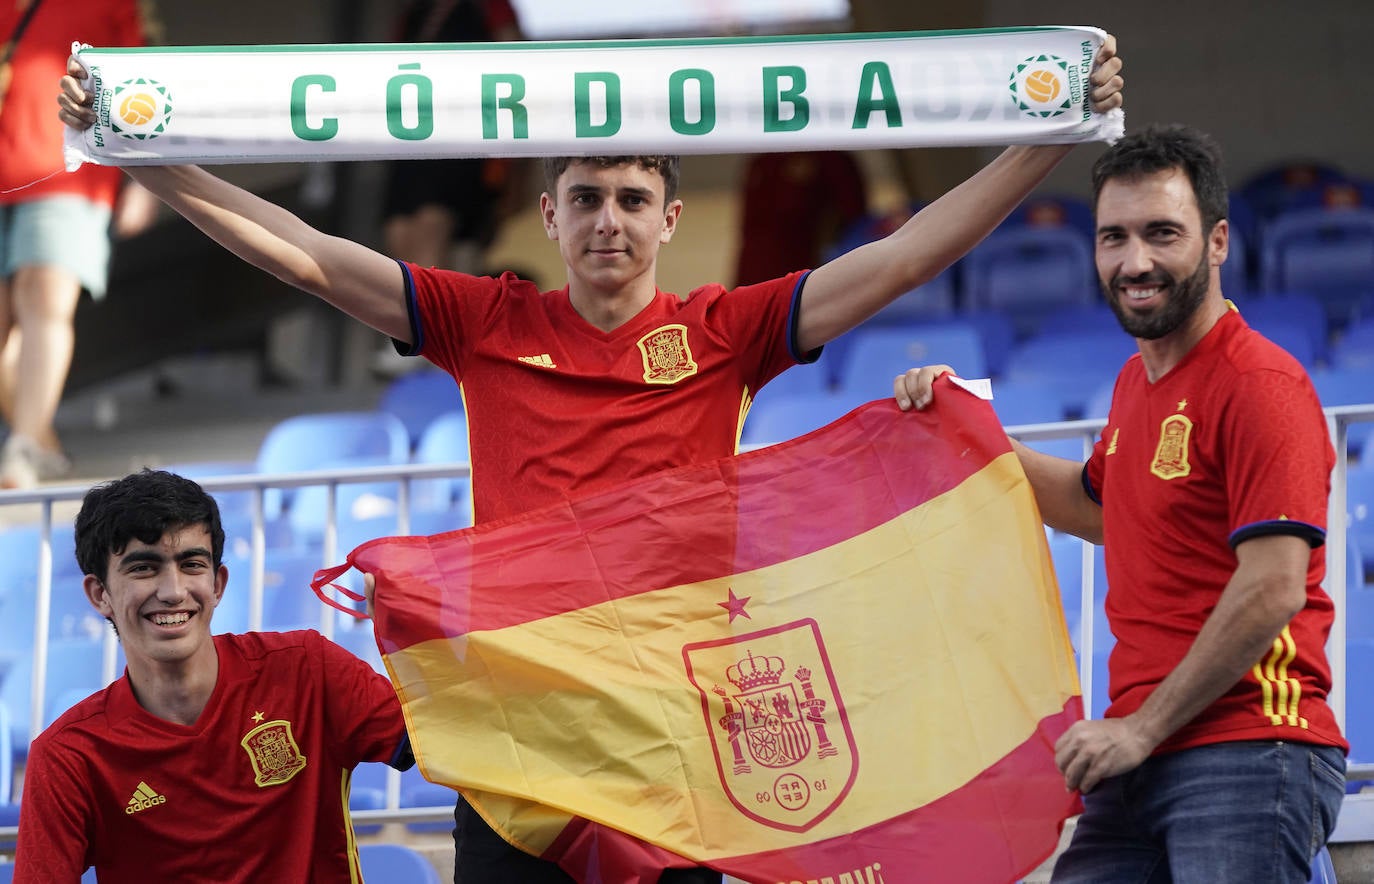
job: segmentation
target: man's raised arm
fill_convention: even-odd
[[[408,342],[411,336],[402,271],[395,261],[358,243],[318,231],[293,214],[195,166],[144,166],[125,169],[128,174],[218,243],[247,262],[291,285],[318,297],[386,335]],[[93,97],[81,84],[88,73],[74,56],[60,85],[59,116],[65,124],[81,131],[94,124]]]
[[[957,261],[992,231],[1070,152],[1072,145],[1011,146],[984,168],[911,218],[891,235],[851,251],[816,269],[808,278],[801,299],[797,342],[802,353],[818,347],[860,324],[902,294],[929,281]],[[1116,54],[1114,36],[1108,35],[1099,50],[1091,77],[1093,106],[1096,111],[1107,111],[1122,106],[1121,60]]]

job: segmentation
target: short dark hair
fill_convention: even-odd
[[[663,176],[665,187],[664,208],[678,197],[680,174],[680,157],[676,155],[627,155],[623,156],[589,156],[585,157],[565,156],[544,158],[543,165],[546,190],[556,201],[558,179],[572,164],[585,163],[607,168],[625,165],[636,165],[648,171],[657,171]]]
[[[1200,212],[1204,235],[1210,232],[1219,221],[1228,217],[1228,191],[1223,172],[1220,148],[1211,137],[1194,128],[1177,124],[1167,125],[1153,124],[1140,131],[1125,136],[1100,156],[1093,167],[1092,178],[1094,213],[1102,188],[1108,180],[1119,178],[1133,178],[1173,169],[1182,169],[1190,180]]]
[[[211,538],[213,565],[217,570],[222,561],[224,534],[216,500],[197,483],[173,473],[145,468],[139,472],[92,487],[86,494],[75,522],[75,555],[83,574],[93,575],[105,583],[110,555],[120,555],[132,539],[153,545],[170,531],[196,525],[205,526]]]

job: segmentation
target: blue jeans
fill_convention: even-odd
[[[1307,884],[1313,858],[1333,830],[1344,794],[1345,762],[1340,749],[1301,743],[1254,741],[1216,744],[1151,757],[1137,769],[1103,782],[1083,798],[1085,807],[1069,846],[1054,865],[1052,884],[1170,884]]]

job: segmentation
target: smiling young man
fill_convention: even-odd
[[[33,742],[25,771],[15,881],[73,884],[92,866],[101,882],[193,881],[246,882],[281,881],[356,882],[360,870],[347,806],[352,769],[361,762],[386,762],[403,769],[412,763],[401,710],[390,683],[361,660],[312,631],[210,635],[213,612],[225,590],[228,573],[221,561],[224,538],[215,501],[194,482],[166,472],[144,471],[89,490],[76,521],[77,556],[88,601],[115,627],[127,661],[125,676],[68,710]]]
[[[1332,682],[1324,647],[1333,619],[1333,603],[1321,588],[1329,482],[1334,456],[1321,406],[1304,369],[1287,353],[1249,328],[1220,290],[1220,269],[1228,254],[1227,192],[1215,143],[1185,127],[1153,127],[1127,137],[1105,152],[1094,167],[1098,272],[1106,300],[1140,348],[1118,375],[1107,425],[1086,465],[1048,456],[1014,443],[1047,525],[1105,545],[1107,575],[1106,614],[1116,641],[1109,660],[1109,706],[1103,719],[1077,722],[1059,739],[1055,756],[1069,788],[1083,791],[1085,810],[1053,874],[1054,882],[1307,882],[1312,859],[1331,833],[1344,795],[1345,743],[1326,700]],[[895,383],[899,406],[929,403],[932,381],[946,366],[909,371]]]
[[[480,523],[519,514],[667,469],[735,454],[744,419],[758,390],[784,369],[816,359],[822,345],[860,324],[900,295],[934,278],[988,234],[1072,149],[1058,146],[1015,146],[886,237],[817,268],[734,289],[707,283],[681,298],[656,286],[658,250],[672,239],[684,209],[677,196],[679,159],[673,156],[623,156],[549,159],[540,204],[545,235],[557,244],[568,276],[564,288],[545,292],[509,273],[491,279],[394,261],[363,246],[315,231],[296,217],[195,167],[133,167],[126,171],[222,245],[262,269],[393,337],[402,354],[424,356],[458,379],[468,420],[474,517]],[[461,799],[456,816],[456,883],[565,884],[573,879],[554,865],[507,844]],[[1122,82],[1114,38],[1106,38],[1091,77],[1093,102],[1098,111],[1120,107]],[[81,130],[92,125],[91,96],[79,84],[84,72],[74,58],[59,99],[63,121]],[[669,869],[663,881],[720,881],[718,873]]]

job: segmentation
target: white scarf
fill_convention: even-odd
[[[103,49],[76,46],[96,97],[97,123],[81,134],[69,129],[64,153],[70,169],[84,162],[120,165],[203,162],[212,163],[478,156],[688,154],[1114,141],[1124,129],[1122,112],[1097,113],[1088,109],[1089,71],[1104,32],[1079,26],[977,31],[694,39],[419,45],[183,47]]]

